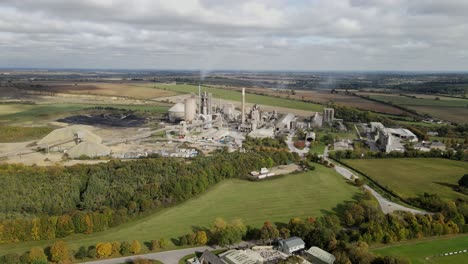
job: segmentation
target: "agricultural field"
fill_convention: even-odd
[[[360,193],[359,189],[346,182],[344,178],[332,170],[319,165],[315,165],[317,170],[288,175],[275,179],[257,182],[253,182],[236,179],[227,180],[218,184],[200,196],[173,207],[165,209],[141,219],[102,232],[89,235],[73,235],[63,239],[70,247],[75,249],[83,245],[94,245],[98,242],[107,241],[117,241],[138,239],[142,242],[162,238],[176,238],[189,232],[198,227],[209,227],[216,217],[221,217],[229,221],[238,218],[242,219],[245,224],[260,227],[266,219],[275,222],[287,222],[294,217],[318,217],[335,210],[338,204],[355,199]],[[44,247],[53,243],[53,241],[37,241],[14,244],[0,245],[0,256],[12,252],[22,253],[36,246]]]
[[[94,95],[116,97],[125,97],[139,99],[151,99],[161,97],[165,97],[177,95],[178,93],[173,91],[167,90],[161,90],[134,84],[130,83],[68,83],[60,83],[52,82],[50,83],[42,83],[42,85],[47,85],[47,90],[56,92],[78,94]]]
[[[28,127],[8,126],[0,125],[0,143],[19,142],[33,140],[38,139],[43,137],[49,133],[54,129],[50,127]]]
[[[414,197],[425,192],[430,193],[437,194],[443,198],[454,199],[460,198],[467,199],[468,196],[454,190],[458,181],[464,174],[468,173],[468,163],[464,162],[437,158],[413,158],[397,159],[389,158],[387,159],[353,159],[343,161],[349,166],[364,173],[383,186],[385,186],[400,196],[404,198]]]
[[[438,256],[436,255],[462,250],[468,249],[468,235],[462,235],[464,236],[431,238],[430,240],[405,242],[395,245],[391,245],[380,248],[372,249],[373,252],[380,255],[399,256],[403,256],[409,258],[413,264],[449,264],[468,263],[468,253],[460,254],[449,256]]]
[[[110,107],[133,110],[150,111],[156,113],[165,113],[169,107],[168,105],[160,103],[155,103],[152,105],[118,105],[84,104],[10,104],[0,105],[5,111],[0,111],[0,123],[5,122],[12,123],[55,119],[71,115],[72,113],[96,107]]]
[[[289,94],[289,90],[281,91],[274,90],[270,89],[260,88],[252,88],[247,90],[251,91],[256,92],[273,96],[278,96],[296,99],[299,100],[308,100],[322,104],[326,104],[332,102],[336,104],[350,107],[354,107],[359,109],[366,110],[394,115],[400,115],[406,112],[405,111],[395,107],[366,99],[346,93],[342,91],[337,94],[333,94],[328,91],[297,90],[296,90],[294,96],[293,94]]]
[[[304,102],[285,98],[280,98],[262,95],[258,95],[254,94],[246,93],[246,102],[264,105],[281,107],[286,108],[290,108],[309,111],[322,111],[323,107],[322,105]],[[217,98],[226,100],[239,101],[241,100],[241,91],[234,89],[209,87],[203,86],[201,91],[206,91],[213,94],[214,100]],[[176,92],[181,93],[193,93],[198,94],[198,86],[193,85],[179,84],[151,84],[151,87],[158,89],[167,90]]]
[[[373,99],[401,106],[415,111],[422,114],[427,114],[434,117],[458,123],[467,123],[468,109],[468,99],[438,96],[428,95],[415,95],[403,96],[395,94],[362,93],[362,95],[366,95]],[[436,98],[440,98],[437,101]]]

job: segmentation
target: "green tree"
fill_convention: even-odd
[[[164,249],[168,247],[169,245],[168,241],[164,238],[162,238],[159,240],[159,244],[162,249]]]
[[[88,257],[88,250],[85,248],[87,247],[81,246],[76,253],[75,256],[76,259],[82,259],[86,257],[87,255]]]
[[[462,176],[458,182],[459,186],[462,187],[467,187],[468,189],[468,174],[464,174],[466,175]]]

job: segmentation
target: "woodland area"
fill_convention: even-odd
[[[115,160],[105,164],[91,165],[77,165],[70,167],[31,167],[20,165],[0,165],[3,187],[0,192],[0,199],[5,202],[0,205],[1,216],[3,220],[0,224],[0,242],[11,242],[50,239],[64,237],[74,233],[93,233],[118,225],[141,213],[172,205],[202,193],[208,188],[224,179],[246,177],[249,172],[260,167],[268,167],[297,161],[298,156],[284,151],[233,153],[221,151],[212,156],[195,158],[191,163],[181,159],[157,157],[126,162]]]

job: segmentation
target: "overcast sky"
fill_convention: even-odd
[[[468,1],[464,0],[263,0],[255,1],[233,0],[0,0],[0,67],[91,68],[142,69],[199,69],[206,70],[225,69],[258,70],[464,70],[468,70]]]

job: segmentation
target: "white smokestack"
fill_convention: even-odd
[[[243,124],[245,120],[245,88],[242,88],[242,94],[241,111],[241,123]]]

